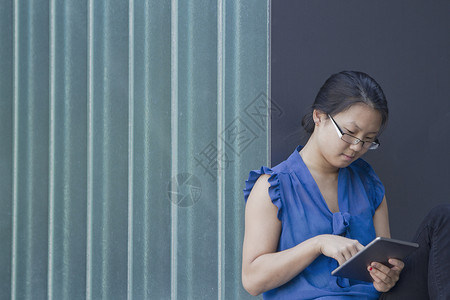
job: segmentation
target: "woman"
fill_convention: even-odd
[[[311,135],[305,147],[299,146],[288,159],[272,169],[266,167],[250,172],[244,191],[246,202],[242,271],[242,279],[245,289],[252,295],[264,294],[264,299],[378,299],[381,292],[387,292],[395,286],[405,265],[401,260],[389,259],[390,267],[374,262],[367,268],[374,282],[369,283],[331,276],[331,271],[354,255],[377,236],[390,237],[387,204],[383,185],[369,164],[360,158],[364,153],[379,146],[378,138],[388,119],[387,103],[381,87],[366,73],[345,71],[331,76],[321,88],[312,107],[312,111],[303,120],[304,129]]]

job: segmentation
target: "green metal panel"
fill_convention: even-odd
[[[241,287],[240,270],[244,207],[242,191],[249,170],[269,163],[269,96],[270,1],[252,0],[243,1],[207,0],[185,1],[120,1],[24,1],[14,0],[0,3],[0,75],[1,199],[0,299],[245,299],[250,297]]]

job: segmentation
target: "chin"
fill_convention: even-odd
[[[330,155],[327,160],[331,166],[338,168],[343,168],[347,167],[352,163],[360,157],[358,156],[356,156],[350,159],[351,158],[347,157],[342,154],[335,154],[337,153]]]
[[[351,163],[338,163],[340,164],[335,164],[335,167],[340,168],[344,168],[348,167]]]
[[[344,160],[340,159],[336,160],[336,163],[334,165],[339,168],[343,168],[347,167],[357,159],[358,158],[355,158],[351,160]]]

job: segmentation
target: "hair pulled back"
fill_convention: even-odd
[[[307,133],[311,134],[314,130],[313,111],[317,110],[327,114],[334,115],[346,110],[356,103],[364,103],[379,111],[382,117],[382,129],[386,123],[388,118],[388,105],[384,94],[378,83],[368,75],[362,72],[352,71],[343,71],[329,77],[320,89],[311,108],[311,111],[303,117],[302,124]]]

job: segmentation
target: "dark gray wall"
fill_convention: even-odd
[[[329,75],[344,70],[359,70],[368,73],[380,83],[388,99],[390,114],[388,126],[380,139],[382,147],[365,155],[365,159],[371,163],[386,187],[386,194],[389,204],[392,237],[402,239],[410,239],[424,216],[435,204],[450,203],[450,1],[400,1],[396,0],[370,1],[353,0],[349,1],[313,1],[285,0],[272,2],[272,102],[283,110],[281,117],[277,114],[272,117],[272,165],[279,163],[293,151],[296,145],[305,143],[306,138],[301,126],[301,119],[312,103],[318,90]]]

